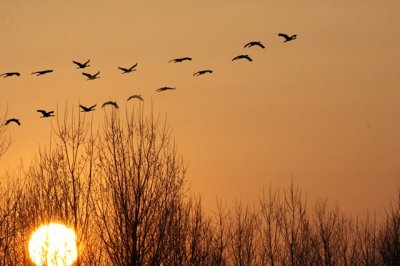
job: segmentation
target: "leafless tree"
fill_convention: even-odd
[[[32,164],[26,175],[26,186],[24,192],[24,206],[20,211],[24,211],[25,221],[24,227],[29,233],[42,223],[55,222],[61,222],[73,228],[77,235],[77,243],[81,253],[78,264],[90,262],[95,255],[91,252],[91,245],[94,224],[91,218],[93,208],[91,202],[91,192],[93,184],[95,159],[94,155],[95,143],[95,136],[91,130],[91,124],[86,122],[79,112],[76,116],[66,108],[63,120],[58,120],[56,126],[53,130],[53,137],[49,147],[41,149]]]
[[[112,264],[117,265],[158,265],[162,263],[167,255],[168,239],[167,235],[169,226],[173,223],[176,204],[184,193],[184,185],[186,169],[181,159],[177,154],[177,149],[170,137],[170,130],[167,123],[152,115],[145,117],[142,108],[136,113],[127,114],[124,121],[120,120],[118,112],[113,109],[110,114],[106,113],[103,130],[99,144],[99,169],[101,177],[99,181],[99,190],[97,194],[96,203],[97,222],[102,242]]]
[[[279,220],[281,224],[282,231],[283,249],[284,256],[282,262],[286,265],[311,265],[310,258],[314,258],[311,250],[312,240],[311,236],[312,232],[307,210],[307,204],[306,197],[303,196],[298,186],[294,187],[293,181],[286,190],[284,188],[280,209]]]
[[[258,245],[259,241],[257,231],[259,221],[258,216],[256,212],[254,207],[250,207],[248,204],[244,206],[242,202],[237,202],[234,208],[234,213],[230,216],[229,229],[229,236],[230,240],[229,244],[230,250],[230,257],[232,265],[249,265],[258,265]]]
[[[379,233],[379,240],[378,238],[379,246],[379,251],[384,265],[389,265],[393,266],[395,265],[399,265],[400,259],[400,192],[399,190],[396,200],[392,202],[389,208],[386,212],[386,220],[384,224]]]
[[[273,190],[272,186],[270,186],[267,195],[264,191],[259,201],[260,207],[260,215],[261,220],[259,228],[259,232],[261,239],[260,257],[263,265],[279,265],[282,258],[282,230],[281,226],[282,224],[280,220],[282,211],[280,204],[280,197],[279,190]]]

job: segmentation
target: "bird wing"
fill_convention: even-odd
[[[97,72],[97,73],[92,76],[97,77],[100,73],[100,71]]]
[[[83,75],[89,78],[89,79],[94,77],[91,75],[91,74],[83,72],[82,75]]]
[[[91,106],[90,105],[89,109],[92,109],[96,107],[98,105],[96,104]]]
[[[258,42],[255,44],[262,48],[266,48],[265,47],[261,42]]]
[[[90,62],[90,59],[86,61],[83,65],[87,66],[86,65]]]
[[[47,113],[45,110],[37,110],[37,112],[39,112],[43,114],[43,115]]]
[[[79,107],[86,111],[87,110],[88,110],[90,109],[82,105],[78,105],[81,106]]]
[[[119,69],[125,72],[128,72],[130,70],[126,69],[128,68],[118,67]]]
[[[279,33],[278,36],[283,37],[286,39],[289,39],[289,36],[288,35],[283,33]]]
[[[72,61],[73,63],[81,67],[84,65],[82,64],[81,63],[76,61]]]
[[[119,108],[118,107],[117,103],[112,101],[108,101],[108,102],[103,103],[102,108],[107,105],[111,105],[115,107],[115,108]]]
[[[252,42],[247,43],[244,47],[245,48],[250,47],[252,44]]]
[[[130,69],[131,70],[135,68],[138,64],[138,63],[134,64]]]
[[[46,113],[50,114],[53,114],[55,112],[53,111],[50,111]]]
[[[243,56],[243,58],[245,58],[251,62],[252,61],[254,61],[247,55]]]

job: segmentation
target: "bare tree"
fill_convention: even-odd
[[[267,194],[263,193],[259,201],[260,207],[260,215],[261,220],[259,228],[259,232],[261,239],[261,246],[260,253],[261,261],[263,265],[279,265],[282,258],[282,224],[281,220],[280,220],[282,212],[280,202],[280,197],[279,190],[272,191],[272,186],[270,186]]]
[[[230,229],[229,236],[231,240],[230,243],[230,252],[232,265],[249,265],[258,265],[258,249],[257,244],[259,241],[257,231],[259,220],[259,218],[254,208],[252,208],[248,205],[244,206],[240,201],[235,206],[234,212],[231,216],[230,223]]]
[[[151,112],[150,117],[145,117],[142,108],[136,113],[127,114],[123,123],[115,110],[105,116],[103,133],[100,137],[99,152],[99,168],[101,176],[96,202],[97,221],[102,242],[111,262],[115,265],[160,265],[168,253],[167,235],[169,226],[172,224],[177,203],[184,193],[185,169],[182,160],[177,154],[177,149],[170,137],[170,130],[166,122],[154,117]]]
[[[91,202],[91,193],[93,185],[95,157],[95,137],[91,129],[91,124],[86,122],[79,112],[77,116],[66,108],[64,116],[62,121],[58,120],[53,132],[52,142],[48,148],[40,150],[26,176],[27,181],[24,200],[24,205],[26,220],[25,227],[32,231],[35,227],[45,223],[59,221],[73,228],[77,235],[77,244],[83,252],[79,258],[78,264],[83,263],[88,264],[95,256],[90,248],[82,249],[91,245],[93,238],[93,221],[91,217],[93,208]]]
[[[298,186],[296,188],[292,182],[287,189],[283,190],[283,197],[281,201],[279,219],[281,223],[284,256],[282,262],[286,265],[308,265],[313,264],[309,261],[313,256],[311,248],[312,244],[312,238],[310,237],[312,233],[311,227],[307,211],[306,199],[302,194]]]
[[[399,190],[397,200],[392,202],[389,208],[386,212],[386,219],[385,223],[381,229],[379,233],[379,251],[384,265],[399,265],[400,259],[400,192]]]

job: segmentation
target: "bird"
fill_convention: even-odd
[[[8,73],[4,73],[0,75],[0,77],[3,76],[5,77],[3,78],[14,76],[18,76],[22,75],[18,72],[6,72]]]
[[[13,118],[9,119],[5,122],[5,125],[7,125],[12,122],[14,122],[20,126],[21,125],[19,119]]]
[[[253,46],[258,46],[264,49],[266,47],[259,41],[253,41],[248,43],[243,47],[245,48],[249,48]]]
[[[170,60],[169,63],[174,62],[172,63],[177,63],[185,61],[190,61],[193,59],[189,57],[184,57],[182,58],[178,58]]]
[[[38,76],[46,74],[53,72],[55,71],[53,70],[41,70],[43,71],[38,71],[30,73],[33,74],[31,75],[36,74]]]
[[[116,102],[112,101],[108,101],[104,103],[103,102],[102,108],[103,108],[107,105],[111,105],[116,108],[118,109],[119,107]]]
[[[155,91],[160,92],[168,90],[175,90],[176,88],[177,87],[171,88],[173,87],[162,87],[158,89]]]
[[[75,61],[71,61],[78,66],[77,69],[82,69],[90,66],[89,64],[90,60],[90,59],[85,62],[86,63],[82,63]]]
[[[97,76],[101,73],[100,72],[99,70],[97,73],[93,75],[88,73],[82,72],[82,75],[86,76],[88,79],[86,80],[94,80],[98,78],[101,78]]]
[[[250,57],[249,55],[239,55],[235,57],[232,59],[232,61],[242,59],[246,59],[251,62],[253,61]]]
[[[289,36],[289,35],[283,33],[279,33],[278,36],[283,37],[285,39],[284,42],[287,42],[297,39],[297,34]]]
[[[118,68],[123,71],[122,74],[125,74],[130,73],[136,70],[135,68],[138,64],[137,62],[136,64],[129,68],[119,67]]]
[[[80,108],[83,110],[80,112],[90,112],[96,110],[94,109],[97,105],[96,103],[95,105],[88,107],[86,107],[82,105],[80,105]]]
[[[193,74],[193,76],[198,76],[208,73],[210,74],[214,72],[211,70],[200,70],[202,71],[198,71]]]
[[[45,118],[54,116],[54,111],[48,111],[48,112],[44,110],[37,110],[38,113],[39,111],[42,115],[41,118]]]
[[[140,95],[134,95],[130,96],[127,100],[128,101],[132,99],[136,99],[134,98],[141,100],[139,101],[143,101],[144,100],[142,96]]]

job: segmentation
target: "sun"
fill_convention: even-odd
[[[41,266],[44,265],[53,266],[64,265],[68,266],[73,264],[77,257],[76,236],[75,232],[71,229],[62,224],[54,223],[49,223],[51,224],[44,225],[38,228],[32,235],[29,241],[28,247],[30,256],[35,265]]]

